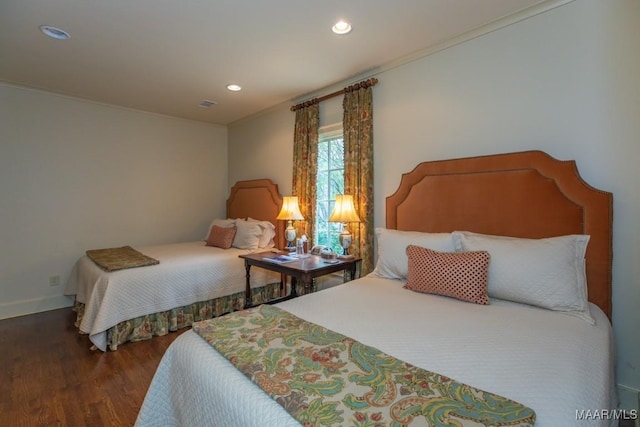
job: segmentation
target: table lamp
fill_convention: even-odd
[[[339,222],[343,224],[343,228],[339,238],[340,243],[343,248],[343,254],[337,257],[340,258],[353,258],[353,256],[349,254],[348,249],[352,242],[352,236],[348,229],[347,223],[352,222],[361,222],[355,210],[353,199],[353,196],[349,195],[336,195],[336,201],[332,212],[328,221],[333,222]]]
[[[292,224],[293,220],[303,220],[304,218],[301,213],[298,204],[298,196],[284,196],[281,210],[276,219],[279,220],[287,220],[287,226],[285,230],[285,239],[288,241],[285,249],[291,251],[295,250],[294,242],[296,238],[296,231]]]

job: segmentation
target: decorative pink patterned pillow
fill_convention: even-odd
[[[407,282],[404,287],[414,291],[452,297],[460,300],[484,305],[489,304],[487,294],[488,272],[490,257],[489,253],[485,251],[455,252],[440,252],[410,244],[406,249],[408,260],[408,271]]]
[[[216,225],[212,226],[205,246],[212,246],[219,247],[223,249],[227,249],[231,247],[233,241],[236,234],[236,227],[222,227]]]

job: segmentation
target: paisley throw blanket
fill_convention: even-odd
[[[439,426],[534,426],[535,412],[516,402],[457,382],[451,379],[398,360],[376,349],[312,323],[308,322],[274,306],[264,305],[194,324],[192,329],[274,399],[304,426],[328,426],[343,425],[368,427],[418,425]]]
[[[146,266],[159,264],[159,261],[143,254],[129,246],[123,246],[125,247],[90,250],[86,251],[87,256],[103,270],[109,272],[130,268]]]

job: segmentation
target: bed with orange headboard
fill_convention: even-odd
[[[612,194],[593,188],[581,179],[574,161],[558,161],[543,152],[533,151],[421,163],[403,176],[398,190],[386,199],[386,224],[376,228],[377,258],[375,270],[366,277],[275,305],[286,313],[354,340],[370,349],[350,353],[368,373],[350,378],[386,378],[372,389],[356,387],[345,401],[331,395],[332,374],[291,370],[298,359],[285,357],[286,365],[254,362],[244,373],[230,365],[225,348],[217,347],[206,335],[255,314],[255,308],[221,324],[214,320],[200,323],[174,341],[161,362],[138,417],[139,427],[176,420],[185,425],[206,425],[210,419],[243,426],[293,426],[303,422],[317,422],[320,413],[337,418],[336,424],[376,421],[404,425],[450,425],[531,425],[531,418],[484,421],[471,415],[478,402],[486,402],[485,391],[516,401],[535,413],[535,426],[608,426],[607,419],[580,419],[588,409],[612,409],[617,406],[614,383],[614,340],[611,326]],[[446,378],[462,384],[455,404],[443,404],[435,390],[448,389],[441,383],[413,382],[410,371],[394,376],[366,357],[375,350]],[[315,363],[343,366],[332,351],[323,350]],[[303,391],[324,384],[323,393],[309,397]],[[300,354],[309,352],[314,338],[307,337]],[[319,400],[325,392],[331,402]]]
[[[612,223],[613,219],[612,194],[592,187],[580,177],[575,161],[558,161],[540,150],[515,153],[421,163],[412,171],[404,175],[397,191],[386,200],[386,226],[391,229],[430,232],[450,232],[456,230],[470,230],[480,233],[528,238],[539,238],[572,234],[588,234],[590,238],[586,254],[586,270],[589,300],[598,306],[611,318]]]
[[[134,248],[139,252],[160,262],[156,265],[110,271],[104,271],[87,256],[82,256],[75,265],[64,293],[75,297],[74,310],[78,312],[76,325],[81,333],[88,335],[95,348],[116,350],[118,346],[126,342],[147,339],[189,326],[192,322],[209,318],[243,308],[247,297],[257,303],[280,295],[280,275],[259,271],[252,281],[253,288],[247,288],[243,263],[237,255],[284,246],[284,224],[275,219],[283,203],[276,184],[268,179],[238,181],[231,189],[226,205],[226,217],[213,219],[208,231],[203,230],[203,239],[199,241]]]

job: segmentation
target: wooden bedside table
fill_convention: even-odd
[[[264,259],[280,255],[290,255],[289,251],[277,253],[271,252],[252,253],[238,256],[244,260],[246,273],[245,308],[251,307],[250,268],[254,266],[281,273],[281,274],[292,278],[290,294],[276,300],[269,301],[268,303],[276,303],[297,297],[296,285],[298,281],[303,285],[305,294],[313,291],[312,284],[314,278],[335,272],[342,271],[347,271],[351,280],[355,279],[357,265],[361,260],[360,258],[346,259],[341,259],[336,263],[329,263],[324,259],[317,255],[313,255],[290,262],[282,263],[275,263]]]

